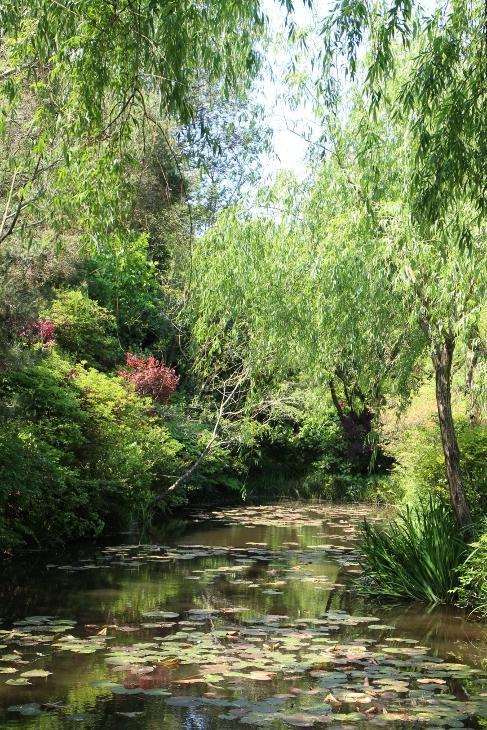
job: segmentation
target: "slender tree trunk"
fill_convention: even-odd
[[[460,463],[460,457],[452,413],[451,398],[451,372],[455,342],[453,336],[447,336],[442,344],[433,349],[432,358],[435,372],[437,408],[451,501],[453,509],[458,526],[462,529],[467,540],[471,537],[472,520],[464,489]]]
[[[474,425],[480,423],[480,416],[479,409],[475,393],[475,370],[477,362],[477,352],[473,349],[468,348],[466,355],[466,389],[468,402],[469,420],[470,425]]]
[[[345,416],[344,412],[338,397],[336,391],[335,385],[333,380],[329,380],[329,386],[333,404],[334,404],[336,410],[341,422],[343,423]]]

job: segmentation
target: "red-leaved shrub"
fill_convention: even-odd
[[[167,366],[153,356],[143,357],[134,355],[130,353],[125,353],[127,367],[119,371],[119,375],[127,381],[133,384],[138,394],[151,396],[155,400],[163,402],[167,401],[176,389],[179,379],[174,369]]]
[[[38,320],[33,320],[25,324],[20,334],[31,342],[37,342],[47,346],[51,346],[55,344],[55,324],[51,321],[47,319],[36,319]]]

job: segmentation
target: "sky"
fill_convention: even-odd
[[[304,133],[313,117],[312,109],[307,105],[294,110],[283,98],[284,86],[282,79],[287,61],[286,54],[276,48],[271,48],[268,55],[268,63],[274,71],[274,79],[268,71],[264,77],[258,97],[259,102],[263,104],[265,110],[266,122],[273,131],[273,142],[275,155],[266,156],[263,163],[267,168],[265,172],[272,177],[281,169],[291,170],[300,180],[306,175],[306,153],[309,145],[300,135]],[[269,17],[272,35],[277,36],[285,32],[285,13],[274,0],[264,0],[264,7]],[[301,3],[295,3],[294,19],[299,26],[309,26],[313,20],[312,11]],[[326,13],[329,6],[328,0],[314,0],[314,14],[322,18]]]
[[[309,106],[294,110],[281,97],[285,86],[278,79],[283,77],[286,60],[285,53],[271,48],[268,55],[268,63],[275,71],[275,80],[268,72],[264,78],[258,100],[264,105],[267,123],[273,131],[273,139],[275,155],[266,156],[262,163],[267,167],[266,174],[274,178],[278,171],[284,169],[291,170],[300,180],[306,176],[307,167],[305,159],[309,144],[298,135],[308,128],[314,114]],[[294,0],[294,19],[299,26],[316,26],[316,21],[326,18],[334,4],[333,0],[313,0],[313,9],[304,6],[303,0]],[[269,18],[271,34],[277,36],[285,31],[285,13],[276,0],[263,0],[264,8]],[[433,13],[438,6],[438,0],[422,0],[421,5],[422,11],[427,14]],[[315,131],[319,129],[315,122]]]

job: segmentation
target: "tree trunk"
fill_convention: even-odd
[[[451,398],[451,375],[453,355],[455,345],[454,336],[447,336],[442,344],[433,349],[432,358],[435,372],[437,408],[450,495],[453,510],[458,525],[462,530],[467,541],[471,536],[472,520],[464,489],[460,463],[460,457],[452,413]]]
[[[340,420],[343,423],[345,416],[344,412],[338,397],[336,391],[335,385],[333,380],[329,380],[329,387],[332,399],[334,405]]]
[[[470,425],[478,425],[481,421],[481,415],[479,399],[476,393],[475,383],[476,375],[476,370],[479,360],[486,354],[482,345],[479,331],[477,326],[473,326],[467,342],[466,359],[466,391],[469,407],[469,421]]]
[[[373,453],[373,449],[368,440],[372,427],[373,414],[364,402],[360,412],[355,411],[348,391],[340,376],[346,392],[346,404],[345,409],[337,394],[334,380],[329,380],[329,387],[333,403],[337,412],[342,428],[343,434],[347,444],[347,454],[350,461],[354,468],[363,474],[367,474],[371,465],[371,461]]]

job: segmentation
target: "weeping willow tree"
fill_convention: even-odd
[[[135,143],[144,142],[148,127],[154,123],[186,125],[194,120],[202,88],[212,88],[225,100],[244,90],[259,71],[266,21],[259,0],[211,0],[205,4],[188,0],[160,3],[153,0],[125,0],[115,3],[92,0],[70,0],[60,3],[43,0],[7,0],[0,5],[0,133],[5,153],[2,157],[0,185],[0,245],[22,228],[21,235],[33,239],[38,234],[36,222],[48,216],[59,237],[68,225],[76,230],[89,230],[99,243],[123,214],[128,195],[126,181]]]
[[[201,97],[210,90],[216,107],[245,96],[260,67],[267,22],[258,0],[212,0],[204,4],[186,0],[181,2],[70,0],[58,3],[47,0],[7,0],[0,5],[0,317],[2,321],[0,344],[6,357],[22,323],[34,313],[43,294],[61,282],[77,277],[81,255],[100,255],[113,261],[119,249],[132,250],[136,232],[148,230],[154,255],[166,259],[168,250],[181,253],[175,266],[186,267],[194,226],[188,198],[184,160],[174,139],[177,131],[198,125],[200,139],[211,144],[214,131],[200,116]]]
[[[457,442],[451,410],[451,374],[454,350],[458,339],[459,322],[468,339],[467,348],[472,354],[471,362],[478,362],[480,351],[478,333],[479,296],[473,294],[480,272],[485,269],[485,253],[481,244],[486,216],[485,182],[487,170],[485,106],[487,63],[487,11],[483,0],[437,2],[429,12],[423,11],[420,3],[412,0],[383,0],[377,3],[352,0],[337,3],[322,27],[324,74],[320,87],[329,104],[337,100],[336,71],[341,68],[355,77],[361,73],[358,58],[365,43],[367,48],[366,71],[363,77],[363,92],[370,120],[374,120],[384,107],[407,130],[410,173],[406,182],[409,227],[430,253],[426,261],[440,265],[440,272],[449,269],[450,286],[428,292],[423,271],[409,277],[422,308],[423,330],[430,334],[431,353],[435,372],[438,413],[451,497],[458,523],[468,530],[471,516],[464,495]],[[436,296],[447,311],[445,296],[458,297],[458,302],[450,302],[450,318],[438,327],[429,314]],[[364,150],[371,151],[372,135]],[[427,268],[428,275],[434,280],[435,272]],[[409,62],[404,66],[404,48]]]
[[[353,399],[363,399],[372,412],[380,409],[388,395],[406,402],[417,382],[417,376],[428,353],[435,369],[438,410],[452,505],[459,527],[469,536],[470,514],[463,487],[451,406],[451,373],[454,348],[477,325],[485,302],[487,286],[485,227],[467,195],[459,196],[435,226],[417,220],[410,191],[416,168],[411,152],[413,132],[385,108],[372,119],[358,94],[347,121],[335,126],[332,151],[320,165],[309,190],[277,187],[274,192],[285,211],[277,221],[273,215],[254,217],[235,211],[221,218],[214,230],[197,245],[194,334],[207,358],[229,354],[247,361],[257,391],[261,382],[297,371],[325,387],[341,377]],[[468,237],[469,246],[451,245],[461,236]]]

